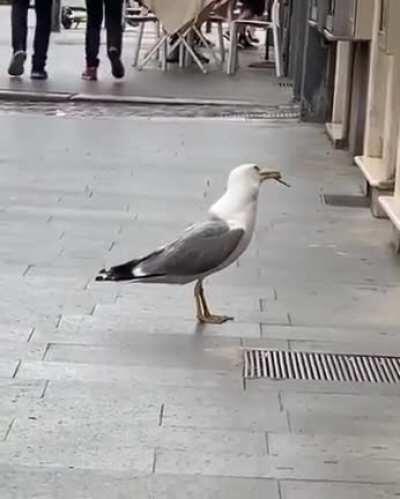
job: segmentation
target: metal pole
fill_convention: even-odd
[[[52,11],[52,26],[51,31],[54,32],[60,32],[61,30],[61,0],[53,0]]]

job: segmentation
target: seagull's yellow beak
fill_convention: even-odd
[[[262,182],[269,179],[272,179],[277,181],[288,187],[290,187],[290,185],[284,181],[283,181],[281,177],[281,173],[279,171],[267,170],[263,170],[259,172],[260,177],[260,181]]]

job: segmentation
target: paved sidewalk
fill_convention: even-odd
[[[391,237],[389,223],[373,219],[366,208],[334,208],[321,203],[321,193],[360,194],[361,177],[342,152],[333,152],[320,128],[292,123],[149,120],[127,118],[9,115],[0,115],[0,286],[0,499],[123,499],[138,498],[309,499],[393,499],[400,494],[400,445],[398,437],[399,386],[393,386],[253,381],[242,386],[241,347],[246,346],[352,352],[398,353],[400,346],[398,305],[400,297],[400,264],[380,242]],[[222,192],[230,167],[249,160],[280,167],[293,189],[270,183],[262,191],[257,229],[253,244],[237,265],[210,279],[206,288],[215,311],[234,314],[237,321],[218,327],[198,327],[193,319],[192,287],[134,286],[103,285],[92,281],[100,267],[140,254],[173,237],[188,224],[204,215],[208,205]]]
[[[281,87],[275,79],[273,69],[263,70],[249,69],[247,64],[262,59],[262,54],[257,51],[247,51],[241,54],[241,69],[234,77],[228,77],[225,72],[211,64],[209,74],[204,75],[195,67],[181,70],[172,66],[166,73],[153,65],[140,72],[131,67],[133,58],[136,29],[128,28],[124,36],[124,50],[123,57],[127,71],[126,77],[121,82],[112,78],[105,55],[105,46],[102,47],[103,63],[100,67],[99,82],[83,82],[80,77],[84,62],[84,26],[76,30],[64,30],[59,34],[52,34],[48,66],[50,77],[47,82],[32,82],[29,78],[30,67],[27,62],[27,75],[22,79],[10,79],[7,74],[10,55],[10,44],[9,7],[0,6],[0,98],[4,91],[20,92],[25,91],[43,94],[52,93],[71,95],[111,96],[149,100],[156,98],[172,99],[190,99],[200,101],[226,101],[250,103],[262,106],[288,104],[291,99],[292,93],[290,88]],[[153,41],[152,30],[150,26],[145,35],[144,46],[148,48]],[[30,25],[34,27],[34,17],[32,12]]]

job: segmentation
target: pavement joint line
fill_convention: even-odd
[[[45,361],[45,359],[49,350],[51,346],[51,343],[47,343],[41,359],[41,361]]]
[[[159,419],[158,425],[161,426],[162,426],[164,413],[165,405],[166,404],[162,403],[160,408]]]
[[[61,314],[59,314],[59,315],[56,322],[55,327],[57,329],[59,328],[62,320],[63,315]]]
[[[152,467],[152,474],[154,474],[156,470],[157,454],[157,448],[155,448],[154,451]]]
[[[40,399],[44,399],[45,395],[47,391],[47,389],[50,383],[50,380],[45,380],[44,384],[40,397]]]
[[[15,378],[19,370],[22,363],[22,361],[20,358],[17,363],[16,367],[12,376],[13,380]]]
[[[13,418],[9,425],[8,425],[7,429],[3,438],[3,442],[5,442],[7,439],[13,427],[16,420],[16,418]]]
[[[289,433],[293,433],[292,428],[291,420],[290,415],[288,409],[286,412],[286,416],[288,427],[288,429]]]
[[[278,400],[280,411],[280,412],[284,412],[284,406],[282,396],[282,391],[279,391],[277,397],[278,395]]]
[[[269,456],[270,454],[270,449],[269,436],[268,432],[265,432],[265,439],[266,451],[266,455]]]
[[[26,277],[26,276],[33,267],[34,266],[33,264],[29,264],[24,271],[22,275],[22,277]]]
[[[277,482],[278,498],[279,499],[283,499],[282,489],[281,482],[279,479]]]
[[[303,477],[305,478],[284,478],[279,480],[281,481],[297,483],[309,483],[318,484],[322,483],[331,484],[356,485],[379,486],[398,486],[399,484],[398,482],[388,481],[380,481],[376,482],[357,480],[348,480],[332,479],[324,478],[314,479]]]
[[[32,327],[29,334],[27,339],[27,343],[31,343],[30,342],[35,332],[36,328],[34,327]]]

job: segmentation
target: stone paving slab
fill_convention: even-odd
[[[246,403],[245,398],[243,401],[227,407],[221,404],[216,407],[210,407],[197,410],[191,407],[185,407],[181,405],[176,406],[167,402],[164,411],[163,423],[167,426],[192,426],[202,428],[216,428],[239,429],[253,431],[288,431],[288,424],[286,414],[270,407],[265,399],[261,400],[259,404],[249,404],[249,406],[241,407],[241,405]]]
[[[258,323],[238,322],[230,322],[223,325],[209,325],[206,327],[199,325],[194,317],[194,310],[192,319],[187,319],[181,318],[177,320],[171,317],[156,316],[153,314],[141,314],[138,318],[134,315],[127,317],[121,317],[112,315],[107,318],[99,318],[92,316],[75,315],[63,316],[59,324],[59,328],[60,332],[70,334],[71,338],[82,333],[89,333],[93,335],[99,335],[99,338],[116,335],[126,336],[133,335],[135,331],[142,333],[145,331],[149,335],[171,334],[176,335],[191,335],[200,333],[209,336],[250,337],[260,337],[260,328]],[[78,335],[76,342],[79,342]],[[98,341],[101,343],[104,339]]]
[[[124,443],[119,440],[110,442],[104,441],[88,443],[85,438],[80,441],[75,440],[73,447],[69,446],[71,435],[62,440],[58,434],[56,441],[49,443],[42,437],[35,440],[24,440],[24,442],[16,442],[11,438],[0,446],[0,463],[5,464],[13,464],[19,466],[38,466],[58,468],[77,468],[93,470],[100,469],[127,471],[134,473],[151,473],[154,457],[154,450],[141,448],[134,443]]]
[[[214,456],[200,451],[196,454],[174,451],[161,451],[157,452],[156,463],[156,472],[180,474],[184,472],[192,474],[207,474],[227,476],[250,477],[258,476],[266,478],[308,480],[344,481],[366,483],[382,483],[395,482],[398,478],[400,461],[387,460],[353,459],[328,460],[306,457],[297,458],[275,457],[269,457],[261,458],[242,454],[238,456]]]
[[[225,429],[204,429],[200,427],[190,428],[184,428],[179,427],[162,427],[153,441],[156,447],[162,449],[172,449],[196,454],[200,449],[215,455],[233,455],[242,453],[246,455],[264,456],[267,452],[265,433],[250,431],[250,428],[241,431]]]
[[[6,342],[4,341],[0,341],[0,359],[19,360],[25,359],[36,360],[41,360],[45,354],[46,348],[46,344],[16,343],[10,341]]]
[[[374,355],[383,355],[392,356],[394,352],[399,351],[400,345],[400,341],[397,339],[385,338],[384,342],[376,340],[374,341],[369,340],[368,330],[365,335],[365,340],[351,340],[350,337],[348,342],[334,342],[330,341],[326,342],[322,341],[293,341],[289,340],[289,349],[303,351],[326,352],[356,354],[358,353]]]
[[[267,497],[271,499],[278,499],[278,486],[274,480],[230,478],[209,476],[171,475],[158,475],[142,476],[129,473],[88,470],[39,468],[31,467],[0,465],[0,491],[3,499],[15,499],[15,494],[19,494],[17,499],[31,499],[35,494],[42,499],[51,499],[69,497],[84,499],[94,498],[105,499],[116,496],[120,499],[129,499],[136,497],[143,499],[185,499],[189,497],[195,499],[241,499],[245,497],[260,499]]]
[[[246,380],[246,391],[253,394],[257,393],[282,392],[301,394],[324,394],[329,395],[333,394],[342,395],[364,395],[373,398],[374,396],[391,397],[395,397],[400,395],[400,388],[399,384],[381,384],[341,382],[322,382],[287,380],[270,380],[266,378],[259,378],[261,379]]]
[[[118,366],[79,364],[24,361],[18,372],[18,379],[69,380],[92,382],[127,382],[146,383],[150,378],[155,385],[178,386],[231,388],[241,384],[240,374],[233,375],[227,371],[196,370],[173,368],[165,369],[154,367],[150,369],[139,366]],[[5,364],[8,373],[14,364],[9,365]]]
[[[193,337],[178,335],[146,335],[134,334],[130,342],[123,344],[114,340],[114,345],[96,345],[96,335],[84,335],[90,343],[74,344],[68,334],[63,335],[67,343],[62,343],[58,333],[54,333],[46,349],[45,360],[55,362],[80,363],[115,365],[151,365],[167,367],[180,367],[196,369],[234,369],[242,363],[242,355],[239,338],[210,337],[198,336]],[[31,344],[36,345],[34,336]],[[0,342],[0,357],[2,351]],[[43,335],[39,336],[43,341]],[[40,345],[36,348],[41,349]]]
[[[301,326],[312,325],[319,325],[325,327],[331,326],[337,328],[360,328],[364,326],[369,329],[383,329],[387,327],[395,327],[398,319],[394,305],[400,300],[400,288],[369,285],[360,286],[337,286],[332,283],[328,286],[316,285],[312,287],[306,286],[301,289],[278,288],[276,296],[278,302],[289,310],[293,325]]]
[[[313,413],[326,411],[329,406],[329,412],[333,415],[344,415],[358,417],[387,417],[394,418],[400,407],[400,398],[396,397],[383,397],[377,396],[373,398],[362,394],[355,396],[350,395],[320,394],[302,394],[288,393],[282,395],[282,403],[285,409],[292,411],[301,411]]]
[[[380,328],[352,327],[329,327],[313,325],[303,326],[279,326],[267,324],[261,324],[261,338],[270,339],[277,338],[283,338],[296,344],[310,343],[308,344],[328,343],[335,349],[335,344],[352,346],[350,345],[365,344],[367,348],[369,344],[374,345],[380,343],[383,348],[385,344],[392,345],[396,345],[398,340],[397,328],[384,326]]]
[[[143,305],[134,302],[123,305],[120,302],[112,305],[105,305],[97,307],[93,315],[94,319],[107,322],[110,317],[118,316],[119,320],[124,319],[128,322],[134,318],[139,324],[142,319],[151,316],[158,315],[160,322],[165,321],[167,322],[178,313],[185,320],[193,320],[194,312],[194,301],[192,297],[186,304],[182,303],[176,307],[172,306],[167,308],[161,300],[152,304],[144,309]],[[262,323],[267,324],[290,325],[290,315],[278,305],[271,307],[264,311],[251,311],[251,309],[242,307],[233,300],[225,300],[230,303],[219,305],[220,300],[212,300],[210,298],[209,303],[210,308],[218,313],[223,314],[232,315],[237,323],[257,324]]]
[[[322,434],[327,433],[333,435],[337,434],[346,435],[380,435],[397,437],[397,417],[391,416],[383,416],[355,415],[355,416],[339,414],[331,414],[327,411],[305,413],[293,411],[289,413],[290,427],[294,433],[320,433]]]
[[[340,499],[344,497],[347,499],[393,499],[399,496],[399,487],[395,485],[377,485],[372,483],[368,484],[350,483],[329,483],[298,481],[285,481],[281,483],[281,499],[307,499],[311,497],[318,497],[326,499]]]
[[[337,435],[315,434],[280,434],[268,433],[268,447],[270,455],[275,456],[286,456],[295,457],[299,455],[306,456],[314,456],[330,460],[339,460],[343,458],[368,458],[372,460],[398,460],[400,455],[400,440],[397,438],[386,437],[382,435]]]

